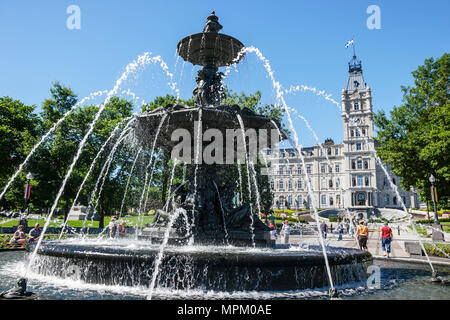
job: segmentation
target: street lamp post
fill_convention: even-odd
[[[443,230],[438,218],[437,208],[436,201],[436,195],[437,193],[434,185],[435,181],[436,181],[434,176],[432,174],[429,178],[429,180],[431,184],[431,198],[433,202],[434,210],[434,223],[432,233],[432,240],[435,241],[444,241],[444,235],[442,230]]]
[[[27,209],[31,193],[31,184],[30,182],[33,176],[31,173],[28,173],[26,177],[27,179],[27,183],[25,188],[24,197],[24,205],[23,212],[25,213]]]

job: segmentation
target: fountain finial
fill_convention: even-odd
[[[210,15],[208,16],[207,21],[202,31],[202,32],[207,33],[217,33],[223,28],[218,21],[218,17],[215,15],[215,11],[212,11]]]

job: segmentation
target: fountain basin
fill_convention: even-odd
[[[156,285],[158,288],[215,290],[220,291],[277,290],[282,291],[325,287],[329,285],[325,263],[320,247],[301,248],[278,245],[273,249],[256,249],[228,247],[198,246],[194,247],[180,246],[167,246],[164,250]],[[39,257],[32,268],[36,273],[64,278],[73,277],[87,283],[148,287],[151,282],[155,259],[160,251],[160,246],[148,243],[127,240],[104,242],[86,241],[81,244],[66,240],[44,241],[38,251]],[[328,248],[328,257],[334,284],[339,285],[351,282],[363,281],[367,278],[366,269],[373,259],[369,253],[354,249]]]

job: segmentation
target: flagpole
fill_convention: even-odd
[[[356,57],[355,47],[354,36],[353,36],[352,40],[353,42],[352,43],[353,47],[354,57]]]

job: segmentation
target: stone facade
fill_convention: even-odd
[[[326,139],[323,144],[302,148],[305,168],[295,149],[281,149],[270,154],[271,164],[271,183],[274,194],[274,209],[290,208],[294,209],[311,207],[311,200],[308,193],[306,176],[308,177],[317,208],[347,208],[352,211],[371,211],[375,208],[402,208],[401,203],[384,172],[376,159],[374,150],[375,144],[373,137],[374,132],[372,106],[372,95],[371,88],[364,81],[361,63],[355,56],[349,63],[349,74],[346,88],[342,90],[342,101],[343,143],[337,144],[331,139]],[[418,207],[418,199],[416,193],[397,188],[406,207]],[[387,165],[387,170],[395,185],[399,184],[400,178],[394,175]]]

